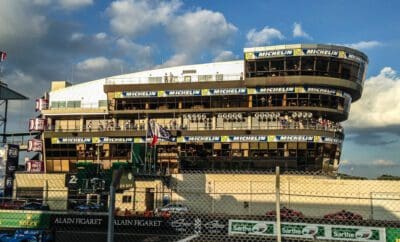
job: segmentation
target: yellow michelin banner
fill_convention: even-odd
[[[193,142],[206,142],[217,143],[221,142],[225,143],[236,142],[305,142],[324,143],[328,143],[341,144],[342,140],[341,139],[323,136],[292,135],[271,135],[267,136],[263,135],[243,135],[241,136],[182,136],[176,137],[175,141],[169,142],[160,140],[160,144],[188,143]],[[143,137],[90,137],[92,138],[84,137],[56,137],[51,139],[51,144],[89,144],[112,143],[150,143],[152,139]]]
[[[246,88],[231,88],[209,89],[199,89],[177,90],[144,91],[130,91],[116,92],[113,98],[135,98],[152,97],[187,96],[215,96],[236,95],[240,95],[267,94],[290,93],[308,93],[323,94],[344,97],[342,96],[350,97],[350,95],[340,90],[329,88],[310,87],[298,86],[294,86],[290,87],[284,86],[286,87],[278,87]]]

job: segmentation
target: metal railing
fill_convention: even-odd
[[[222,74],[200,75],[184,75],[176,76],[172,75],[160,76],[155,76],[141,77],[137,76],[124,78],[119,77],[115,77],[107,78],[105,82],[106,85],[112,85],[135,84],[147,84],[176,83],[182,83],[201,82],[205,82],[228,81],[234,81],[243,80],[243,73],[233,73],[231,74]]]
[[[230,123],[227,123],[223,126],[218,126],[214,128],[207,125],[200,125],[196,124],[172,126],[166,125],[165,128],[172,131],[201,131],[224,130],[277,130],[275,131],[284,130],[312,130],[321,131],[332,132],[343,135],[343,127],[339,125],[315,124],[309,123],[301,124],[297,120],[291,123],[287,123],[283,124],[279,122],[260,122],[256,124],[252,124],[251,126],[245,125],[238,125],[234,122]],[[46,131],[65,132],[93,132],[116,131],[145,131],[145,126],[128,126],[100,127],[96,127],[88,128],[90,127],[76,128],[64,128],[52,126],[47,126]]]

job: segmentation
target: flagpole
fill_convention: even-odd
[[[145,153],[144,168],[145,173],[147,170],[147,145],[148,147],[147,140],[149,122],[148,117],[145,120]]]
[[[153,157],[153,173],[157,172],[156,171],[156,159],[157,147],[157,143],[154,147],[154,151],[152,152],[154,152]]]

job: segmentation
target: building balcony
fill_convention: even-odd
[[[125,78],[115,77],[107,78],[105,84],[106,85],[113,85],[146,84],[155,84],[178,83],[188,83],[211,82],[234,81],[243,80],[243,73],[229,73],[225,74],[221,73],[216,73],[214,74],[208,74],[200,75],[188,74],[177,76],[172,75],[156,76],[138,77],[140,76]]]
[[[332,108],[316,106],[275,106],[253,107],[229,107],[207,108],[201,107],[195,107],[188,109],[148,109],[141,109],[119,110],[110,111],[110,114],[117,116],[124,116],[132,114],[138,115],[139,114],[151,114],[149,115],[158,114],[176,114],[174,115],[189,113],[197,113],[201,112],[214,113],[216,114],[226,112],[226,113],[233,112],[260,112],[293,111],[303,111],[308,112],[321,113],[325,114],[328,119],[335,121],[342,121],[346,120],[348,116],[348,112],[342,107]]]
[[[337,89],[342,90],[350,94],[353,102],[359,99],[361,96],[363,88],[361,82],[352,81],[336,77],[307,75],[280,75],[282,76],[276,75],[275,76],[269,75],[252,75],[245,78],[245,87],[251,87],[266,86],[270,87],[281,86],[317,86],[333,88]]]
[[[281,124],[275,121],[275,124],[271,124],[265,125],[261,123],[255,124],[249,127],[246,125],[239,126],[239,124],[236,126],[228,125],[230,126],[212,128],[208,126],[196,127],[195,126],[167,127],[174,136],[209,136],[250,135],[303,135],[326,136],[343,139],[344,137],[344,129],[338,124],[333,125],[321,124],[307,124],[301,125],[297,122],[289,124]],[[145,137],[146,133],[145,127],[137,128],[131,127],[133,128],[112,128],[106,130],[92,129],[49,129],[44,132],[44,138],[63,137]]]
[[[94,115],[103,115],[107,113],[107,107],[81,107],[69,108],[65,107],[67,108],[52,108],[44,110],[41,111],[43,116],[44,115],[71,115],[75,114]]]

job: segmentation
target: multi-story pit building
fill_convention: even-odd
[[[48,122],[42,135],[45,169],[46,173],[75,172],[79,162],[98,163],[101,169],[109,169],[114,162],[131,163],[139,170],[169,174],[189,170],[271,170],[278,164],[285,170],[334,172],[338,169],[344,136],[344,131],[340,123],[348,118],[351,103],[361,97],[368,59],[362,52],[342,46],[309,44],[298,44],[248,48],[244,48],[244,60],[172,67],[121,75],[73,85],[63,82],[53,82],[48,94],[49,108],[42,111],[42,117]],[[146,146],[151,138],[146,139],[146,127],[149,120],[153,120],[172,132],[176,139],[168,141],[162,140],[152,149]]]

